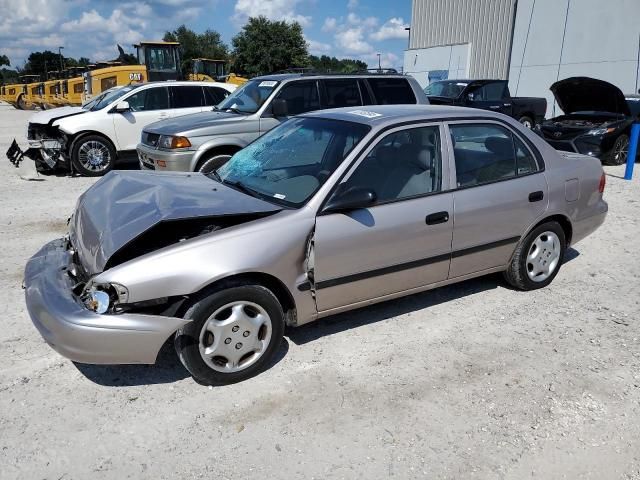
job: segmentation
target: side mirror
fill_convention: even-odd
[[[339,189],[328,202],[323,209],[324,212],[341,212],[369,207],[374,204],[377,198],[375,192],[369,189],[357,187],[352,187],[341,193]]]
[[[121,113],[125,112],[130,111],[130,106],[128,102],[126,101],[121,101],[116,104],[114,111],[117,113]]]
[[[288,106],[286,100],[279,98],[275,98],[272,103],[272,113],[274,117],[284,117],[288,116]]]

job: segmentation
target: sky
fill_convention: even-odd
[[[49,50],[56,51],[60,45],[64,47],[63,54],[74,58],[88,57],[93,61],[117,59],[117,42],[127,51],[135,54],[132,44],[141,40],[160,40],[165,32],[183,24],[197,32],[212,29],[221,33],[224,42],[230,45],[232,37],[239,31],[249,16],[263,15],[274,20],[298,21],[302,26],[311,54],[361,59],[373,67],[377,65],[380,52],[382,67],[401,67],[404,50],[407,46],[408,32],[404,30],[410,22],[411,0],[136,0],[0,0],[0,53],[9,56],[12,66],[21,67],[31,51]]]

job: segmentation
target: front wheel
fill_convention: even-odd
[[[199,162],[197,168],[196,166],[196,171],[204,174],[208,174],[216,170],[228,162],[228,161],[233,155],[225,153],[226,154],[213,154],[206,157]]]
[[[73,144],[71,155],[71,159],[74,167],[81,175],[92,177],[104,175],[114,167],[116,155],[115,149],[111,143],[103,137],[98,135],[89,135],[80,139]]]
[[[535,125],[533,120],[529,117],[527,116],[523,116],[519,118],[519,122],[524,126],[529,129],[533,129]]]
[[[621,165],[626,163],[629,149],[630,139],[628,135],[622,133],[616,140],[613,147],[610,152],[602,162],[609,165]]]
[[[179,358],[185,367],[197,381],[209,385],[226,385],[247,379],[257,374],[268,365],[275,355],[283,337],[284,329],[284,315],[280,303],[271,291],[259,285],[242,285],[223,289],[195,300],[185,314],[185,318],[192,321],[176,332],[174,344]]]
[[[543,224],[533,229],[517,247],[508,268],[504,274],[505,278],[510,285],[521,290],[532,290],[545,287],[551,283],[557,274],[562,264],[566,247],[566,238],[562,228],[557,222],[553,221]]]

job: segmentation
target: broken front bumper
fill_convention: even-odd
[[[25,295],[28,312],[34,324],[46,342],[60,354],[74,361],[82,363],[103,364],[155,363],[158,352],[166,340],[179,328],[189,321],[180,318],[131,313],[99,315],[87,309],[71,291],[75,283],[68,273],[73,264],[72,255],[68,248],[68,240],[60,239],[47,244],[28,261],[25,271]]]
[[[60,142],[56,140],[50,140],[46,139],[38,140],[29,140],[29,148],[24,151],[20,148],[15,138],[6,153],[8,160],[15,166],[18,167],[24,158],[30,158],[35,161],[42,161],[50,168],[54,168],[58,161],[62,147]]]

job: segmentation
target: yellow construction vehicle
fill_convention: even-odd
[[[176,42],[159,42],[145,41],[135,45],[139,65],[124,65],[125,57],[124,51],[119,46],[120,54],[118,60],[98,63],[87,67],[68,68],[66,74],[50,72],[50,78],[43,82],[37,75],[25,75],[20,78],[21,85],[5,85],[3,99],[20,109],[51,108],[64,105],[79,105],[108,89],[117,86],[150,81],[177,80],[182,78],[181,71],[180,44]],[[190,80],[220,81],[241,85],[248,80],[228,72],[226,60],[198,58],[193,61],[193,72],[186,77]]]
[[[133,83],[140,83],[148,80],[146,67],[143,65],[123,65],[119,62],[104,62],[98,64],[89,66],[89,71],[84,73],[84,89],[82,101],[85,102],[104,91],[119,85],[125,85]]]
[[[243,77],[238,76],[234,73],[229,73],[227,70],[227,61],[218,59],[194,58],[191,63],[191,71],[187,76],[187,80],[194,81],[215,81],[231,83],[239,86],[246,83],[247,79]]]

